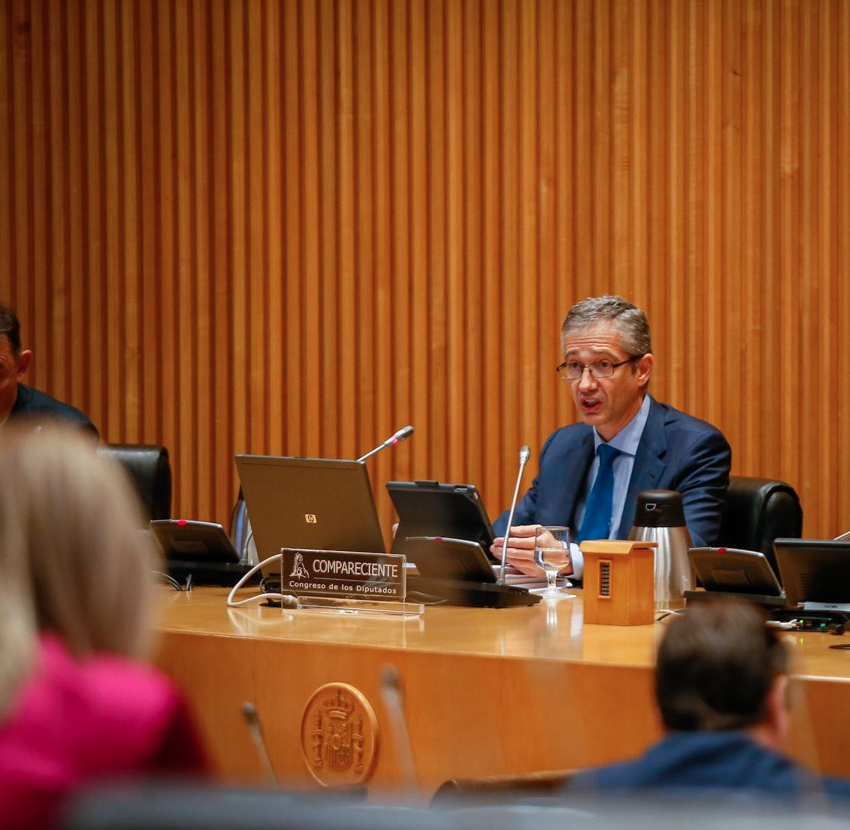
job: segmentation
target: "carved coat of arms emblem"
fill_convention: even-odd
[[[364,782],[370,776],[377,752],[377,721],[371,706],[361,692],[349,684],[331,683],[320,687],[311,697],[303,713],[301,735],[304,758],[311,773],[319,782],[327,786],[348,785]]]

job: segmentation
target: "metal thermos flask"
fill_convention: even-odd
[[[685,522],[682,495],[675,490],[648,490],[638,494],[634,525],[629,535],[630,540],[655,541],[654,594],[656,608],[663,608],[681,601],[685,591],[694,587],[694,581],[687,552],[691,546],[691,538]]]

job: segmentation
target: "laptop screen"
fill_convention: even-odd
[[[431,481],[400,482],[391,480],[386,486],[399,517],[399,526],[393,544],[393,553],[404,553],[405,539],[409,537],[438,536],[477,542],[487,556],[494,539],[492,527],[477,489],[473,485],[442,483]]]
[[[376,552],[386,552],[367,470],[364,463],[358,461],[249,455],[236,455],[236,463],[258,552],[261,560],[278,553],[283,547],[307,549]],[[280,572],[276,562],[272,570]]]
[[[747,595],[772,596],[778,598],[782,597],[782,589],[767,559],[761,552],[720,547],[716,548],[703,547],[689,549],[688,554],[693,569],[702,586],[708,591]]]
[[[850,604],[850,541],[790,539],[779,538],[773,543],[782,583],[785,589],[788,606],[798,606],[804,603],[831,604]]]

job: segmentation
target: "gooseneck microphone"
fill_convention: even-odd
[[[265,769],[269,782],[272,787],[277,787],[279,783],[268,753],[263,734],[262,727],[258,713],[253,703],[245,702],[242,707],[242,712],[244,720],[254,742],[262,764]]]
[[[400,429],[384,442],[356,460],[360,462],[364,461],[368,458],[380,451],[388,447],[394,446],[410,437],[414,433],[414,428],[411,424]]]
[[[394,736],[396,741],[398,760],[402,769],[404,783],[413,792],[419,791],[411,743],[404,710],[400,673],[395,665],[390,664],[383,667],[381,678],[381,693],[394,730]]]
[[[518,499],[519,490],[522,476],[530,455],[530,451],[528,445],[523,445],[519,453],[519,469],[505,533],[502,550],[498,583],[505,584],[506,552],[509,544],[511,527],[512,527],[514,514]]]

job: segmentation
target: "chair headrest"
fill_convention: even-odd
[[[146,519],[171,519],[172,483],[172,473],[168,451],[164,446],[158,445],[128,444],[104,444],[98,449],[101,453],[118,461],[126,470],[146,512]]]

